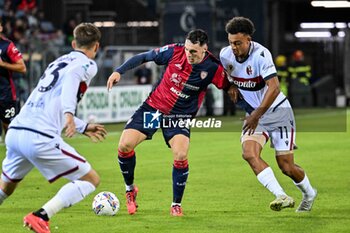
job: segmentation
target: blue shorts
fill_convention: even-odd
[[[8,101],[4,102],[0,102],[0,119],[3,123],[7,124],[11,124],[10,123],[14,117],[18,114],[19,110],[18,106],[16,101]]]
[[[170,147],[169,142],[170,139],[179,134],[185,135],[186,137],[190,138],[190,128],[182,127],[181,124],[173,124],[167,123],[163,124],[163,116],[159,116],[159,121],[155,122],[153,126],[147,125],[147,119],[152,119],[152,113],[154,113],[158,110],[150,106],[144,102],[128,121],[126,124],[124,129],[133,129],[137,130],[147,136],[146,140],[150,140],[156,131],[160,128],[162,129],[163,137],[168,147]],[[175,122],[174,118],[172,118],[172,121]],[[147,118],[147,116],[151,116],[151,118]],[[168,122],[170,121],[165,121]]]

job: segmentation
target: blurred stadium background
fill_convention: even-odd
[[[28,69],[27,75],[16,74],[19,101],[23,103],[41,75],[44,68],[56,57],[71,50],[70,43],[74,26],[83,21],[92,22],[99,26],[103,34],[102,41],[102,48],[97,58],[99,72],[92,85],[104,87],[109,74],[127,58],[136,53],[148,50],[155,47],[174,42],[183,42],[188,31],[194,28],[203,28],[208,32],[210,40],[210,50],[217,56],[222,47],[228,45],[224,27],[227,21],[234,16],[243,16],[251,18],[257,28],[253,39],[269,48],[275,58],[283,56],[289,67],[293,61],[293,53],[300,49],[304,54],[304,63],[311,68],[310,84],[306,85],[291,81],[288,94],[293,107],[345,107],[349,105],[350,91],[350,32],[349,9],[350,2],[343,1],[343,6],[337,1],[331,1],[333,5],[324,7],[316,7],[319,1],[297,0],[193,0],[181,1],[159,0],[120,0],[116,1],[102,0],[0,0],[0,12],[2,16],[5,35],[14,41],[24,56]],[[91,116],[101,122],[113,122],[126,120],[143,100],[150,89],[151,85],[145,85],[134,88],[138,84],[133,70],[124,75],[121,86],[109,97],[103,88],[92,88],[79,109],[80,116],[86,119]],[[199,114],[216,115],[227,114],[229,106],[224,106],[227,102],[221,92],[214,89],[208,93],[207,106],[212,107],[209,113],[204,107]],[[151,84],[157,81],[162,69],[149,63],[148,67],[152,70]]]

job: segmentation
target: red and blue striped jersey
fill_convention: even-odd
[[[3,67],[0,67],[0,100],[1,102],[6,101],[12,101],[16,100],[16,92],[14,83],[12,79],[12,76],[13,72]],[[13,42],[2,36],[0,36],[0,57],[4,62],[11,63],[15,63],[19,60],[22,59],[22,55],[16,47]]]
[[[214,57],[210,52],[207,52],[205,58],[198,64],[189,64],[186,57],[184,44],[171,44],[166,46],[149,51],[149,52],[137,55],[127,61],[121,66],[116,69],[121,74],[130,69],[135,67],[143,62],[152,61],[159,65],[165,65],[165,70],[149,95],[145,102],[152,107],[158,110],[164,114],[186,114],[195,116],[204,98],[208,85],[212,83],[218,88],[227,90],[230,84],[225,73],[224,69],[219,60]]]

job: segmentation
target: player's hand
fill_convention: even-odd
[[[89,123],[87,126],[86,131],[85,129],[84,135],[88,136],[93,142],[100,142],[104,140],[107,134],[107,132],[104,127],[103,125],[93,123]]]
[[[116,72],[113,72],[109,77],[107,83],[107,90],[110,91],[112,89],[113,85],[117,84],[120,80],[121,76],[120,73]]]
[[[231,99],[234,103],[237,103],[238,98],[239,94],[239,91],[237,87],[233,85],[229,88],[229,89],[227,93],[228,93]]]
[[[244,122],[243,129],[243,133],[244,135],[247,131],[249,136],[250,135],[254,134],[256,128],[258,124],[260,117],[253,111],[252,113],[244,118],[245,124]]]
[[[75,127],[74,117],[72,113],[65,113],[65,126],[64,124],[65,132],[65,136],[70,138],[73,137],[76,131],[76,125]]]

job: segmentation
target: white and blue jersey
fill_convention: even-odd
[[[231,46],[224,47],[220,53],[220,59],[232,82],[236,85],[244,100],[254,109],[259,108],[268,89],[266,81],[277,76],[276,69],[270,52],[268,49],[256,42],[251,42],[247,58],[241,61],[238,61],[233,53]],[[293,112],[289,102],[284,94],[281,91],[270,107],[259,120],[258,126],[256,128],[254,134],[259,134],[265,136],[266,141],[271,137],[271,144],[275,149],[277,151],[290,151],[295,148],[296,128]],[[244,135],[242,133],[242,140]],[[249,114],[251,113],[246,110]]]
[[[69,112],[75,115],[77,104],[85,92],[92,79],[97,73],[97,64],[80,51],[74,51],[66,55],[60,57],[54,61],[49,65],[40,79],[37,85],[24,105],[16,118],[11,122],[10,127],[23,127],[27,128],[48,134],[53,134],[60,135],[64,125],[64,113]],[[86,127],[86,123],[79,119],[75,118],[76,127],[78,132],[82,133]]]
[[[271,54],[268,49],[256,42],[251,42],[248,57],[242,61],[237,61],[230,46],[224,47],[220,53],[220,59],[222,64],[229,75],[232,81],[238,88],[244,99],[249,105],[255,109],[260,106],[268,87],[265,82],[269,79],[277,76],[277,73]],[[286,98],[281,91],[270,108],[273,108]]]
[[[65,120],[64,114],[68,112],[74,115],[76,110],[77,104],[86,90],[92,79],[97,74],[97,68],[96,63],[81,52],[74,51],[66,55],[60,57],[50,64],[47,68],[33,91],[18,115],[14,119],[11,123],[5,139],[6,145],[6,156],[2,164],[2,170],[1,179],[7,182],[19,182],[35,167],[42,173],[49,182],[53,182],[61,177],[65,177],[71,180],[79,179],[91,170],[91,165],[72,147],[63,140],[61,136],[61,132],[64,126]],[[74,119],[77,131],[83,133],[87,125],[85,122],[75,117]]]

